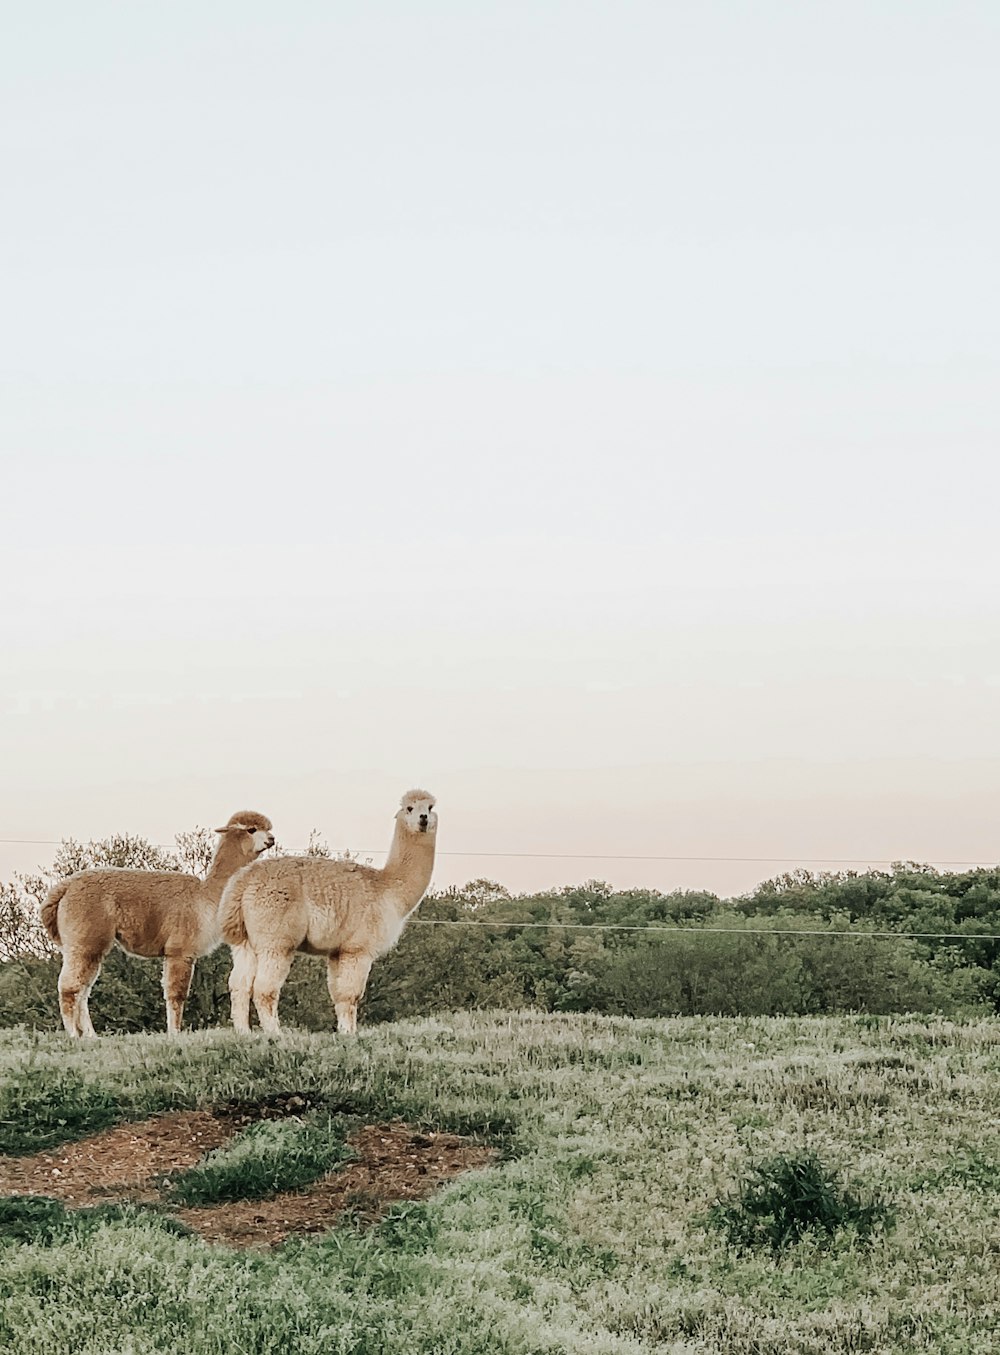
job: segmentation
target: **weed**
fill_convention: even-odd
[[[868,1239],[875,1229],[891,1224],[891,1213],[879,1194],[871,1194],[867,1201],[841,1186],[836,1173],[822,1163],[815,1154],[804,1152],[797,1155],[781,1154],[752,1166],[732,1197],[718,1201],[710,1212],[710,1220],[725,1232],[730,1243],[740,1249],[768,1247],[777,1252],[809,1235],[828,1239],[843,1229],[852,1228],[860,1240]]]
[[[379,1240],[387,1249],[407,1251],[425,1251],[433,1242],[438,1227],[426,1204],[422,1202],[408,1202],[391,1207],[377,1228]]]

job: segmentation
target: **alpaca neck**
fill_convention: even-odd
[[[218,905],[226,884],[234,873],[247,863],[247,858],[239,849],[229,833],[224,833],[214,855],[203,883],[202,891],[207,900],[214,905]]]
[[[380,873],[400,916],[405,916],[415,908],[422,898],[430,882],[434,864],[435,846],[435,835],[431,833],[416,834],[397,824],[387,860]]]

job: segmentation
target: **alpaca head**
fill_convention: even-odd
[[[233,814],[227,824],[215,831],[226,836],[226,840],[235,845],[248,861],[254,859],[267,849],[273,846],[275,841],[270,820],[265,816],[253,811],[244,811]]]
[[[427,834],[433,836],[437,827],[437,815],[435,811],[435,798],[424,790],[415,789],[408,792],[402,797],[399,810],[396,815],[397,822],[406,830],[415,834]]]

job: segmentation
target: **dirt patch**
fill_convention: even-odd
[[[325,1232],[347,1211],[366,1221],[375,1221],[392,1203],[426,1198],[443,1182],[494,1159],[495,1151],[448,1133],[423,1132],[398,1122],[360,1127],[345,1140],[355,1157],[301,1190],[285,1192],[266,1199],[199,1207],[169,1207],[164,1191],[170,1174],[188,1169],[255,1120],[298,1113],[305,1103],[292,1095],[252,1106],[235,1103],[218,1109],[167,1114],[138,1123],[119,1126],[86,1139],[28,1157],[0,1158],[0,1196],[35,1195],[51,1197],[76,1207],[129,1201],[163,1206],[208,1241],[239,1247],[276,1245],[291,1235]]]
[[[239,1127],[218,1119],[210,1110],[167,1114],[137,1123],[120,1125],[91,1137],[27,1157],[9,1158],[0,1156],[0,1195],[32,1194],[53,1197],[71,1205],[92,1205],[116,1198],[157,1197],[162,1178],[169,1173],[185,1170],[195,1165],[204,1154],[228,1141]]]
[[[369,1222],[378,1219],[392,1203],[426,1198],[442,1183],[465,1171],[488,1164],[496,1152],[447,1133],[420,1133],[403,1124],[365,1126],[346,1139],[357,1157],[302,1190],[282,1193],[264,1200],[231,1203],[221,1206],[176,1209],[176,1217],[210,1241],[239,1247],[276,1245],[292,1234],[320,1233],[330,1229],[347,1210]]]

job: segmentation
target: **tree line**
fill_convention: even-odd
[[[910,862],[883,871],[782,874],[741,897],[725,899],[704,891],[615,890],[600,881],[516,896],[494,881],[478,880],[428,896],[395,950],[375,965],[363,1008],[368,1023],[462,1008],[519,1008],[641,1016],[938,1012],[955,1017],[1000,1011],[1000,940],[974,938],[1000,932],[1000,867],[953,873]],[[56,985],[59,961],[38,922],[38,906],[51,882],[84,867],[109,865],[205,872],[215,841],[207,829],[179,835],[171,852],[126,834],[90,844],[64,843],[47,875],[19,876],[0,886],[0,1025],[58,1028]],[[116,950],[108,956],[90,1004],[99,1030],[137,1032],[163,1028],[159,962],[125,956]],[[282,994],[282,1021],[308,1029],[330,1029],[332,1018],[322,961],[298,957]],[[184,1025],[200,1029],[228,1023],[228,947],[198,961]],[[949,933],[949,938],[872,935],[878,933]],[[326,845],[314,835],[309,851],[328,856]]]

